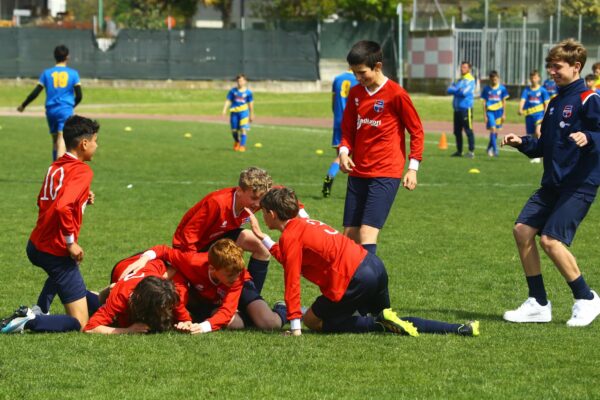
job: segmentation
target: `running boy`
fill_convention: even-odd
[[[140,267],[146,268],[145,263],[151,260],[160,260],[168,263],[179,272],[173,278],[178,285],[183,301],[191,312],[194,320],[202,323],[191,333],[205,333],[219,330],[226,327],[230,329],[241,329],[248,325],[267,330],[280,329],[287,320],[284,308],[278,307],[272,312],[256,289],[250,275],[244,268],[243,250],[230,239],[219,239],[211,246],[207,253],[184,252],[165,246],[156,246],[143,253],[139,260],[128,268],[130,274],[137,274],[136,269]],[[188,300],[188,287],[192,289]]]
[[[568,249],[575,235],[577,228],[586,215],[595,197],[600,181],[600,96],[586,88],[580,73],[586,62],[586,49],[574,39],[567,39],[552,48],[545,60],[550,64],[550,72],[559,89],[543,119],[540,137],[528,136],[520,137],[511,133],[504,138],[502,144],[515,147],[530,158],[543,156],[544,170],[540,189],[531,196],[518,217],[513,231],[529,290],[528,299],[517,309],[505,312],[504,319],[513,322],[551,322],[551,305],[547,297],[541,273],[540,259],[536,244],[535,235],[541,235],[540,244],[567,282],[575,299],[571,318],[567,322],[567,326],[587,326],[600,314],[600,298],[586,283],[574,257]]]
[[[340,144],[342,133],[341,128],[342,118],[347,102],[350,89],[359,84],[351,70],[343,73],[335,77],[332,86],[332,100],[333,122],[333,130],[332,145],[336,150]],[[339,170],[339,155],[335,159],[331,164],[323,183],[322,193],[325,198],[330,196],[334,179]]]
[[[386,220],[401,182],[406,159],[405,140],[405,129],[410,133],[410,149],[408,170],[402,181],[404,187],[409,190],[415,190],[417,183],[417,172],[422,156],[424,141],[423,126],[407,92],[396,83],[388,79],[383,73],[383,54],[379,43],[368,41],[360,41],[352,47],[347,57],[347,61],[360,84],[350,89],[348,103],[344,113],[342,124],[342,138],[339,149],[341,171],[349,174],[343,221],[345,235],[375,254],[378,235]]]
[[[490,157],[498,156],[497,135],[505,119],[506,100],[509,96],[505,86],[500,84],[500,78],[497,71],[492,71],[489,75],[489,85],[485,86],[481,94],[481,98],[483,102],[484,119],[486,124],[486,128],[490,130],[490,137],[487,152]]]
[[[69,58],[69,50],[65,45],[55,47],[54,56],[57,64],[52,68],[46,69],[40,76],[39,81],[35,88],[25,100],[17,109],[19,112],[23,112],[28,104],[32,102],[41,92],[45,87],[46,93],[46,100],[45,104],[47,121],[52,138],[53,144],[53,161],[60,157],[65,153],[65,143],[63,137],[63,130],[65,122],[74,112],[74,108],[79,104],[82,99],[82,93],[79,75],[77,71],[66,66]]]
[[[360,333],[383,331],[416,336],[420,333],[454,333],[467,336],[478,336],[480,324],[476,321],[465,324],[452,324],[409,317],[400,319],[390,307],[387,272],[381,260],[377,257],[324,223],[316,220],[298,218],[298,203],[294,192],[287,188],[273,188],[261,199],[264,220],[269,229],[282,231],[278,244],[262,233],[255,215],[250,215],[252,230],[284,267],[285,297],[292,334],[296,336],[301,335],[301,317],[306,326],[317,332],[341,333],[345,332]],[[301,276],[319,286],[321,294],[303,316],[300,296]]]
[[[38,302],[39,307],[49,306],[44,296],[58,294],[68,315],[42,315],[49,311],[43,308],[37,316],[30,308],[22,307],[2,323],[2,332],[22,331],[24,327],[33,331],[44,331],[63,332],[82,329],[88,321],[88,311],[95,311],[88,308],[88,300],[96,309],[98,305],[97,295],[87,291],[79,266],[84,257],[84,252],[78,243],[79,234],[86,205],[94,203],[94,195],[90,190],[93,172],[86,162],[91,160],[97,148],[97,134],[99,127],[97,122],[74,114],[66,120],[64,128],[64,136],[67,152],[49,167],[38,197],[39,213],[36,226],[32,232],[27,245],[27,254],[30,261],[45,271],[48,276]]]
[[[549,102],[550,98],[547,91],[542,87],[540,85],[540,76],[538,70],[533,70],[530,74],[530,86],[526,87],[522,93],[518,111],[519,115],[525,115],[526,134],[534,136],[540,139],[541,125],[545,110]],[[531,159],[531,163],[540,163],[541,159],[538,157]]]
[[[245,75],[241,74],[236,77],[237,86],[229,91],[222,112],[224,116],[229,109],[230,115],[230,122],[232,134],[234,141],[234,151],[246,152],[246,147],[247,135],[250,128],[250,124],[254,119],[253,93],[247,87],[247,80]]]

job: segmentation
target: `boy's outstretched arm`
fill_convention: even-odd
[[[522,138],[518,136],[513,133],[510,133],[502,138],[501,146],[503,146],[507,145],[515,148],[522,144]]]
[[[42,85],[38,83],[31,93],[29,95],[25,100],[17,109],[19,112],[23,112],[27,105],[36,99],[38,95],[42,92],[43,88],[43,86]]]

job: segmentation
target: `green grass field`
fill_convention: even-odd
[[[483,157],[484,140],[479,138],[477,159],[451,159],[448,152],[437,150],[437,135],[426,135],[425,159],[419,172],[419,186],[415,192],[400,191],[379,242],[378,253],[388,267],[392,304],[401,314],[451,321],[481,320],[481,337],[427,336],[413,338],[379,334],[361,335],[318,335],[307,332],[300,338],[282,336],[281,332],[221,332],[192,337],[173,333],[147,336],[98,336],[79,334],[29,334],[0,336],[0,399],[167,398],[436,399],[456,398],[567,399],[600,398],[600,351],[598,345],[600,321],[584,329],[567,329],[572,303],[570,291],[547,257],[542,259],[547,289],[554,308],[554,322],[543,325],[516,325],[502,322],[501,313],[522,303],[527,293],[511,231],[513,222],[531,192],[537,188],[542,169],[515,151],[503,151],[498,159]],[[322,179],[334,153],[316,156],[315,149],[328,149],[330,130],[260,126],[251,131],[249,152],[233,153],[226,125],[179,122],[100,120],[99,149],[92,163],[96,205],[87,208],[80,243],[87,253],[81,268],[89,288],[98,289],[107,284],[114,261],[156,244],[168,243],[183,213],[208,192],[235,184],[240,170],[253,164],[269,169],[276,182],[293,187],[312,216],[341,229],[346,176],[341,175],[335,183],[333,197],[323,200],[320,193]],[[50,160],[50,143],[44,118],[0,118],[0,193],[0,240],[0,315],[11,313],[17,305],[34,303],[45,276],[28,262],[24,249],[37,215],[36,197]],[[597,264],[600,254],[600,208],[595,202],[572,247],[591,287],[600,288]],[[171,102],[170,98],[113,91],[104,93],[98,88],[98,103],[138,100],[146,104]],[[263,294],[270,304],[283,298],[282,268],[273,260]],[[196,93],[190,107],[206,102],[206,113],[221,109],[221,95]],[[303,304],[310,305],[317,293],[314,286],[303,283]],[[21,101],[26,92],[7,101],[1,89],[0,106]],[[328,95],[313,95],[320,103],[310,107],[326,107]],[[91,105],[97,90],[87,90],[86,105]],[[270,112],[277,116],[283,105],[274,104]],[[59,301],[54,302],[52,313],[62,313]],[[178,112],[159,104],[163,113]],[[481,174],[468,174],[470,168],[479,168]],[[264,145],[259,149],[251,146],[259,141]]]
[[[78,112],[126,113],[188,115],[220,115],[226,95],[225,91],[182,89],[151,89],[133,88],[116,90],[112,88],[92,87],[84,87],[83,91],[84,99],[81,105],[77,108]],[[331,117],[331,93],[271,93],[255,92],[256,116],[299,117]],[[413,95],[413,100],[420,115],[432,121],[442,121],[451,120],[452,116],[451,96]],[[33,88],[33,86],[0,86],[0,107],[17,107],[27,96]],[[523,123],[523,117],[517,114],[518,101],[507,101],[506,122]],[[483,113],[480,101],[475,103],[474,120],[479,122],[483,121]],[[43,93],[29,106],[28,110],[43,107]]]

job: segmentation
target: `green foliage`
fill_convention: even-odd
[[[583,38],[589,40],[590,38],[585,36],[587,35],[592,35],[596,37],[596,44],[598,41],[598,36],[600,36],[600,2],[597,0],[574,0],[570,1],[563,1],[561,4],[561,15],[572,18],[573,21],[581,15],[583,16],[583,29],[586,34]],[[557,0],[544,0],[544,5],[543,9],[546,16],[555,15],[557,14]]]
[[[231,16],[232,12],[233,0],[201,0],[205,6],[210,6],[215,8],[221,12],[222,20],[224,28],[229,28],[231,25]]]
[[[162,29],[166,27],[166,19],[168,15],[175,17],[181,24],[189,26],[197,8],[197,4],[196,0],[122,0],[117,2],[114,12],[114,19],[125,27],[135,29]]]

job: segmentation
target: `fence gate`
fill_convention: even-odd
[[[473,66],[473,72],[476,77],[485,78],[490,71],[495,70],[499,73],[503,82],[509,85],[526,85],[530,71],[538,68],[541,64],[541,46],[538,29],[500,28],[502,29],[454,29],[453,33],[454,49],[454,67],[457,72],[461,61],[466,60],[471,62]]]

